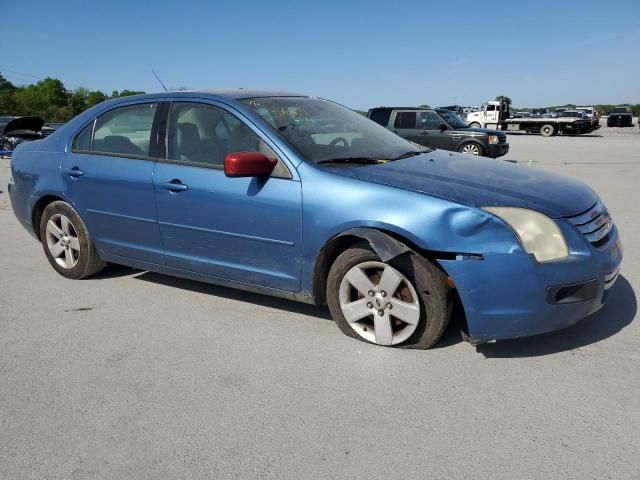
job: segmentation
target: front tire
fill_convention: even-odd
[[[327,287],[327,302],[332,315],[340,330],[347,335],[367,343],[404,348],[428,349],[438,341],[448,324],[451,314],[451,300],[444,273],[425,259],[413,254],[404,254],[389,262],[384,262],[367,246],[358,246],[342,253],[335,261],[329,272]]]
[[[472,142],[463,144],[459,147],[458,152],[478,156],[484,156],[484,151],[482,147],[476,143]]]
[[[52,267],[62,276],[72,279],[80,279],[88,277],[97,273],[103,269],[105,265],[104,261],[100,258],[92,239],[83,221],[75,211],[68,203],[61,201],[55,201],[48,205],[43,212],[40,223],[40,238],[45,254]]]
[[[473,122],[469,124],[469,127],[476,128],[481,128],[481,124],[480,124],[477,122]]]

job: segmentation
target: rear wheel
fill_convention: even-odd
[[[483,148],[479,145],[473,142],[469,142],[471,143],[466,143],[460,146],[458,150],[460,153],[464,153],[473,155],[478,156],[482,156],[484,153]]]
[[[54,201],[45,208],[40,221],[40,238],[46,256],[53,268],[64,277],[72,279],[81,279],[95,274],[104,268],[104,263],[100,258],[87,229],[80,217],[68,203],[61,201]]]
[[[345,251],[335,261],[329,273],[327,288],[327,301],[334,320],[344,334],[365,342],[381,345],[405,348],[427,349],[437,342],[449,322],[451,311],[451,303],[445,275],[437,267],[415,254],[406,254],[394,259],[393,264],[383,261],[371,250],[362,246]]]
[[[540,129],[540,134],[545,137],[550,137],[554,135],[555,135],[556,131],[554,126],[550,124],[544,124]]]
[[[476,128],[481,128],[481,125],[477,122],[473,122],[469,124],[469,127]]]

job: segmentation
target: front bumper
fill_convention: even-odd
[[[497,158],[503,156],[507,154],[509,150],[509,143],[499,143],[497,144],[492,144],[488,145],[487,150],[487,156],[493,158]]]
[[[454,281],[465,311],[469,337],[472,343],[482,343],[487,341],[531,336],[568,327],[598,310],[603,306],[616,279],[622,258],[622,249],[615,225],[606,244],[596,248],[584,241],[588,245],[571,252],[568,259],[540,264],[526,253],[503,254],[487,254],[481,260],[464,257],[454,260],[440,260],[441,265]],[[574,298],[568,297],[569,302],[555,301],[562,296],[550,298],[550,292],[572,292],[571,287],[586,285],[583,289],[577,289]]]
[[[628,116],[614,116],[608,118],[607,122],[607,126],[612,127],[633,127],[633,122],[632,117]]]

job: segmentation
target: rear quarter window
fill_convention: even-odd
[[[388,126],[389,121],[391,114],[391,110],[373,110],[369,116],[370,119],[383,126]]]
[[[87,151],[91,150],[91,143],[93,131],[94,122],[93,121],[80,131],[76,136],[72,144],[72,150]]]

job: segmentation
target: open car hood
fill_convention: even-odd
[[[6,136],[11,136],[32,135],[40,131],[45,123],[43,119],[39,117],[28,116],[26,117],[18,117],[11,119],[6,118],[0,121],[0,133]]]

